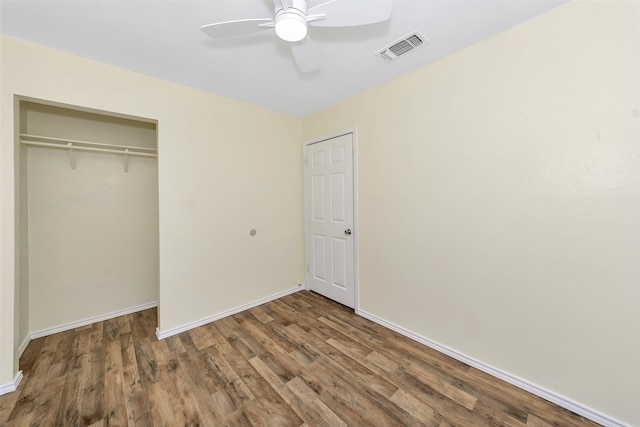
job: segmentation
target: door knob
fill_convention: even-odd
[[[348,229],[344,231],[345,234],[349,235],[353,234],[352,233],[351,229]]]

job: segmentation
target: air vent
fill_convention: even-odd
[[[400,39],[381,49],[374,53],[386,62],[390,62],[400,57],[401,56],[410,52],[421,46],[430,42],[422,33],[417,30],[408,34]]]

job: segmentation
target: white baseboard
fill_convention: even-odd
[[[84,326],[98,322],[107,320],[124,315],[129,314],[148,309],[158,307],[158,302],[156,301],[151,302],[108,313],[61,325],[33,332],[30,333],[29,340],[46,336]]]
[[[606,427],[631,427],[630,425],[586,406],[535,384],[461,353],[457,351],[419,335],[415,333],[362,310],[357,309],[355,313],[424,345],[493,376],[573,412],[602,425]]]
[[[22,371],[18,371],[15,375],[13,381],[0,385],[0,395],[2,395],[16,391],[23,377]]]
[[[178,334],[215,321],[238,313],[263,304],[305,289],[302,285],[300,285],[284,291],[243,305],[193,322],[188,323],[178,327],[162,331],[158,327],[156,330],[156,335],[159,340]]]

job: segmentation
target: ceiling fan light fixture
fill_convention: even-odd
[[[267,18],[254,18],[217,22],[202,26],[201,30],[211,37],[218,38],[224,38],[238,36],[273,28],[276,36],[280,39],[289,43],[289,47],[300,71],[304,73],[314,71],[320,68],[320,52],[311,39],[307,34],[308,26],[331,27],[352,27],[373,24],[390,19],[393,0],[357,1],[351,0],[273,0],[274,6],[274,12],[273,19]],[[308,2],[312,1],[321,3],[309,8]]]
[[[304,16],[299,15],[293,11],[282,13],[276,17],[275,30],[276,33],[279,38],[285,41],[292,42],[297,42],[303,40],[307,34],[307,22]]]

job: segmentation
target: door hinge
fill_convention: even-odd
[[[305,165],[308,165],[308,156],[305,156]]]
[[[311,272],[310,271],[310,267],[311,266],[307,265],[306,268],[307,273]]]

